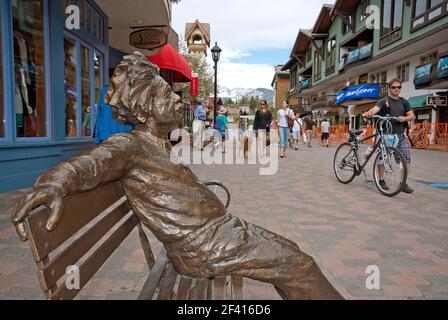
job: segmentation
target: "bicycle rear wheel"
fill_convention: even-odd
[[[350,183],[354,179],[355,175],[355,166],[357,162],[355,152],[352,147],[349,143],[342,143],[337,149],[334,156],[333,166],[336,177],[341,183],[346,184]]]
[[[401,192],[406,183],[407,177],[407,164],[403,155],[397,148],[391,147],[386,147],[384,151],[379,152],[375,159],[373,167],[373,174],[374,182],[377,188],[383,195],[391,197],[396,195]]]

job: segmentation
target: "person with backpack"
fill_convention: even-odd
[[[227,111],[225,107],[221,107],[218,112],[218,116],[216,117],[216,121],[214,125],[214,128],[220,132],[222,139],[222,144],[221,142],[222,148],[222,153],[225,153],[225,147],[226,135],[228,123],[227,115]]]
[[[398,144],[397,148],[401,151],[407,163],[408,169],[408,178],[409,176],[409,172],[411,159],[410,154],[410,149],[408,141],[404,133],[406,122],[415,120],[416,117],[408,101],[400,96],[402,86],[402,82],[398,79],[394,79],[389,82],[389,95],[381,100],[371,109],[363,114],[364,119],[370,117],[376,114],[383,116],[397,117],[399,121],[391,121],[392,127],[392,134],[397,135],[398,137]],[[384,190],[389,190],[384,179],[384,166],[379,166],[378,170],[380,177],[379,183]],[[413,193],[414,190],[406,183],[402,190],[404,193]]]
[[[304,121],[306,129],[306,134],[308,146],[310,149],[312,146],[312,141],[313,129],[315,125],[315,124],[310,115],[307,115],[304,119]]]
[[[280,158],[286,158],[286,149],[288,141],[289,134],[290,132],[290,128],[293,127],[295,118],[294,113],[289,107],[289,101],[285,100],[282,103],[282,109],[279,110],[277,114],[278,116],[279,133],[280,139],[281,150],[281,154]]]

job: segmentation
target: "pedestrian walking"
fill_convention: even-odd
[[[293,121],[295,120],[293,111],[289,108],[289,101],[285,100],[282,103],[282,109],[279,110],[278,113],[279,137],[280,135],[281,158],[285,158],[286,156],[286,149],[288,141],[288,137],[290,132],[290,128],[288,119],[292,120]]]
[[[321,145],[324,146],[329,147],[329,140],[330,126],[331,126],[329,121],[325,118],[324,118],[321,124],[322,133],[321,134]]]
[[[314,121],[312,120],[310,115],[307,115],[304,119],[305,128],[306,132],[308,147],[311,148],[312,146],[312,141],[313,129],[315,125]]]
[[[193,130],[193,145],[194,149],[198,150],[199,148],[202,152],[204,145],[203,137],[205,130],[205,122],[207,119],[207,115],[206,111],[201,102],[200,102],[195,111],[194,110],[194,115],[195,119],[192,126]]]
[[[266,147],[268,143],[270,132],[270,128],[272,120],[273,119],[272,114],[269,109],[268,104],[266,100],[262,100],[260,103],[260,107],[257,111],[255,115],[254,124],[253,128],[256,134],[257,139],[258,143],[258,149],[260,153],[260,156],[264,156],[266,153]]]
[[[227,111],[225,107],[221,106],[220,110],[218,112],[218,116],[216,117],[216,121],[217,123],[216,128],[220,131],[221,135],[222,140],[221,138],[222,153],[225,153],[225,148],[226,134],[228,126]]]
[[[302,132],[303,122],[301,118],[300,120],[300,115],[298,112],[296,115],[296,118],[294,122],[293,133],[293,138],[294,150],[298,150],[300,137],[302,136]]]

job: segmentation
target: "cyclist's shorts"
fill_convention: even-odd
[[[403,155],[406,162],[409,163],[411,162],[410,151],[408,140],[404,133],[399,133],[398,136],[399,140],[398,145],[396,148],[401,151],[401,152]],[[379,160],[379,165],[383,165],[382,159]],[[377,152],[380,152],[380,148],[379,149],[378,147]]]

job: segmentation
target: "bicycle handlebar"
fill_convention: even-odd
[[[398,120],[398,117],[385,117],[377,115],[373,115],[368,118],[376,118],[382,120]]]

